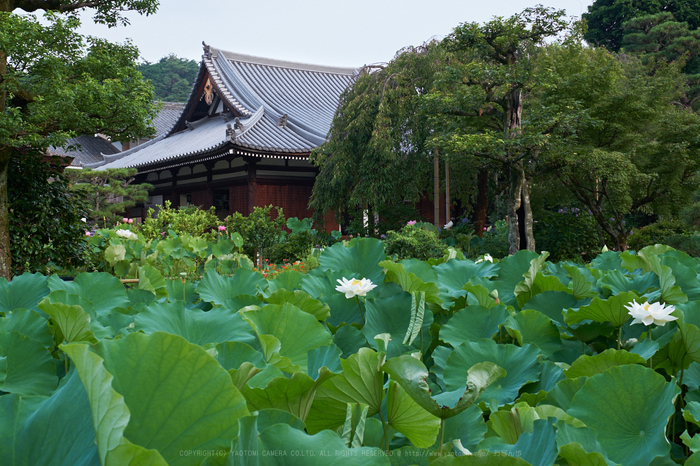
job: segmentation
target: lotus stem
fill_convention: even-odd
[[[388,434],[387,429],[388,431],[388,425],[384,418],[384,417],[382,412],[380,408],[379,415],[382,422],[383,430],[383,436],[380,445],[381,445],[385,446],[385,452],[388,457],[389,455],[389,443]]]
[[[621,348],[621,343],[622,337],[621,339],[622,331],[622,327],[621,325],[618,329],[617,349],[619,351]]]
[[[69,360],[68,355],[64,353],[65,360],[64,358],[65,371],[66,375],[68,374],[69,366]]]
[[[360,300],[358,295],[354,296],[356,297],[358,303],[358,307],[361,319],[361,322],[364,327],[365,322],[364,319],[362,312]]]
[[[444,436],[445,418],[441,418],[440,434],[438,450],[438,457],[441,457],[442,455]]]
[[[654,370],[653,369],[653,355],[649,357],[650,369]],[[653,341],[651,329],[651,325],[649,328],[648,337],[650,341]]]

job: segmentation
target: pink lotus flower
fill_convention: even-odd
[[[123,224],[124,223],[128,223],[129,221],[129,219],[125,217],[125,218],[122,219]]]
[[[219,227],[218,225],[218,230],[221,231],[226,231],[226,227],[222,225],[220,225]]]
[[[133,219],[128,219],[128,223],[131,224],[133,224]]]
[[[411,221],[407,222],[407,225],[414,225],[418,222],[414,220]]]
[[[86,230],[85,233],[86,236],[92,236],[92,233],[91,232]]]

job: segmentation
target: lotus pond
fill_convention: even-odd
[[[660,244],[635,252],[604,252],[588,265],[546,262],[547,255],[523,251],[495,263],[457,259],[388,261],[381,240],[357,239],[327,248],[318,259],[320,266],[306,274],[291,269],[269,280],[243,263],[228,276],[209,268],[198,281],[165,278],[151,265],[134,266],[138,282],[126,285],[109,273],[83,273],[72,281],[26,273],[0,285],[0,464],[7,465],[226,465],[557,465],[700,465],[700,367],[700,261]],[[663,319],[633,325],[629,309],[634,304],[657,303],[671,313]],[[361,293],[336,290],[341,283],[364,283]]]

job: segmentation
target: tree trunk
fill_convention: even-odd
[[[7,172],[13,148],[5,146],[0,146],[0,276],[10,280],[12,276],[9,231],[9,218],[7,190],[8,190],[7,183],[8,179]],[[7,58],[4,52],[0,50],[0,82],[2,82],[7,72]],[[0,91],[0,115],[4,115],[6,111],[6,101],[7,97],[6,92]],[[11,11],[9,1],[0,0],[0,11]]]
[[[483,236],[486,220],[488,208],[488,182],[489,172],[484,169],[478,170],[477,178],[478,194],[477,194],[474,223],[475,227],[475,232],[479,237]]]
[[[440,208],[439,203],[440,183],[439,172],[440,174],[439,164],[439,160],[437,152],[434,157],[434,172],[433,181],[434,213],[434,226],[439,227],[440,225],[439,220]]]
[[[517,212],[522,203],[522,192],[524,181],[524,172],[521,167],[511,166],[509,172],[510,181],[507,205],[509,230],[509,254],[513,254],[520,250],[520,226]]]
[[[11,148],[7,147],[0,149],[0,275],[9,281],[12,277],[9,230],[8,191],[7,183],[8,179],[7,175],[12,152]]]
[[[525,246],[526,249],[535,252],[535,241],[533,229],[533,218],[530,200],[532,185],[532,180],[528,179],[523,173],[522,198],[522,204],[524,216]]]

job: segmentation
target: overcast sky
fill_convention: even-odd
[[[83,17],[82,33],[107,38],[118,43],[130,38],[140,51],[143,59],[154,62],[171,53],[200,62],[203,41],[217,48],[247,54],[306,63],[354,67],[391,60],[397,50],[409,45],[418,45],[434,36],[441,38],[451,32],[452,28],[464,22],[486,22],[494,16],[509,16],[535,4],[538,0],[356,0],[348,1],[326,0],[259,0],[247,1],[225,0],[161,0],[159,11],[150,17],[128,14],[132,25],[110,29],[92,23],[89,13]],[[552,0],[544,5],[566,10],[568,15],[580,17],[594,0]]]

